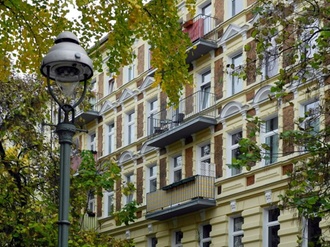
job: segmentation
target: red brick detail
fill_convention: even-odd
[[[214,88],[216,100],[218,100],[222,98],[223,96],[223,82],[224,84],[223,77],[224,72],[223,69],[223,58],[221,58],[216,61],[215,60],[214,69]]]
[[[137,88],[139,88],[143,83],[143,79],[139,79],[136,83]]]
[[[287,174],[292,172],[293,170],[293,164],[290,164],[282,166],[282,175],[287,175]]]
[[[116,208],[115,210],[117,211],[121,209],[121,201],[122,197],[121,188],[121,178],[117,180],[116,183]]]
[[[247,79],[247,85],[250,85],[256,81],[256,60],[257,62],[256,55],[256,43],[254,40],[246,44],[251,47],[250,48],[246,53],[247,59],[246,58],[246,63],[247,69],[246,67]]]
[[[256,2],[256,0],[247,0],[247,6],[249,6]]]
[[[145,115],[144,114],[144,107],[143,103],[140,103],[139,105],[138,103],[137,112],[138,110],[137,115],[137,138],[139,138],[143,137],[144,133],[144,119],[143,119]]]
[[[116,79],[117,87],[118,88],[120,88],[123,84],[123,68],[120,68],[119,71],[119,73]]]
[[[223,128],[223,124],[221,123],[219,123],[215,125],[215,132],[221,131]]]
[[[221,185],[217,187],[217,193],[219,196],[222,192],[222,189]]]
[[[218,178],[223,176],[223,170],[222,172],[223,164],[223,135],[221,134],[214,137],[214,145],[215,149],[214,154],[215,167],[216,171],[216,177]]]
[[[116,124],[117,122],[116,131],[116,142],[117,148],[120,148],[122,145],[122,116],[120,115],[118,115],[117,118]]]
[[[143,158],[138,158],[137,161],[137,165],[139,165],[143,163]],[[140,150],[140,149],[139,148],[139,150]]]
[[[137,199],[137,203],[140,204],[143,202],[143,167],[141,167],[137,169],[137,176],[136,191]]]
[[[214,1],[215,16],[216,20],[216,25],[217,25],[224,21],[224,1]]]
[[[255,91],[250,91],[246,93],[246,101],[249,101],[253,99],[255,95],[254,92]]]
[[[99,157],[103,156],[103,147],[102,149],[103,145],[103,126],[101,125],[102,126],[98,126],[98,132],[97,130],[98,134],[97,132],[98,138],[97,145],[97,149],[96,149],[98,153],[97,154],[98,158]]]
[[[142,218],[142,211],[137,211],[136,214],[137,219]]]
[[[159,162],[160,172],[160,188],[164,187],[166,184],[167,169],[167,165],[166,162],[167,162],[166,158],[162,158],[162,160],[161,158]]]
[[[185,150],[185,177],[189,177],[193,176],[193,147],[190,147]]]
[[[145,46],[144,44],[138,48],[138,54],[137,58],[138,62],[137,69],[138,74],[142,74],[140,73],[144,72],[144,62],[145,58],[144,60],[145,54]]]
[[[98,80],[98,93],[100,98],[104,97],[103,96],[104,90],[104,72],[100,74],[99,73]]]
[[[289,106],[283,108],[283,131],[293,130],[294,128],[294,107],[293,105],[289,105]],[[294,146],[292,141],[288,140],[283,140],[283,156],[288,155],[294,152]]]
[[[295,56],[295,51],[294,44],[295,40],[294,35],[295,35],[294,28],[292,25],[287,25],[289,26],[285,27],[286,31],[281,32],[284,37],[282,37],[284,41],[283,48],[283,68],[285,68],[295,63],[294,54]]]
[[[251,175],[251,176],[246,177],[246,185],[249,186],[255,183],[255,175]]]
[[[96,205],[97,203],[96,213],[97,217],[101,217],[102,215],[102,196],[98,195],[97,196],[97,201]]]

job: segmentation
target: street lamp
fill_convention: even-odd
[[[56,132],[59,136],[60,150],[60,180],[59,203],[59,212],[58,221],[59,227],[58,242],[58,246],[63,247],[68,247],[69,224],[69,207],[70,185],[70,157],[72,141],[73,136],[76,132],[76,128],[74,124],[75,112],[74,108],[81,103],[86,93],[87,84],[87,80],[93,76],[93,68],[92,61],[89,57],[86,52],[79,44],[77,37],[71,32],[65,31],[58,35],[55,41],[55,45],[50,50],[48,54],[44,57],[40,68],[41,72],[47,79],[48,92],[59,106],[58,122],[56,126]],[[66,98],[71,97],[75,92],[78,85],[83,81],[83,90],[80,97],[77,101],[71,100],[63,100],[63,97],[57,97],[49,80],[54,80]]]

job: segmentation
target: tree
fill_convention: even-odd
[[[2,58],[0,64],[0,80],[7,81],[12,69],[25,73],[34,73],[39,71],[40,63],[42,58],[53,44],[53,40],[61,31],[68,30],[74,32],[80,39],[82,46],[86,46],[95,41],[97,42],[90,52],[94,55],[95,66],[99,69],[102,59],[101,53],[106,51],[106,55],[110,57],[107,63],[111,72],[117,72],[120,66],[130,64],[134,56],[131,49],[135,39],[142,39],[147,40],[151,46],[152,58],[152,66],[158,69],[155,73],[155,84],[159,84],[167,94],[172,104],[177,103],[184,85],[191,83],[188,72],[188,66],[185,62],[187,47],[191,44],[188,36],[182,32],[177,11],[177,1],[173,0],[165,1],[161,0],[145,1],[141,0],[99,1],[84,1],[80,0],[66,1],[41,1],[37,0],[27,1],[16,1],[6,0],[0,2],[0,12],[2,17],[0,21],[1,30],[0,35],[0,54]],[[67,19],[70,6],[78,11],[79,15],[76,19]],[[192,12],[195,0],[189,0],[185,3]],[[105,34],[108,34],[105,43],[98,43]]]
[[[23,77],[11,77],[8,82],[0,82],[1,111],[0,123],[0,246],[56,246],[57,233],[58,205],[59,163],[58,150],[53,148],[47,136],[43,130],[45,122],[49,120],[47,108],[48,99],[46,90],[40,86],[41,82],[34,75]],[[82,155],[82,162],[80,168],[80,174],[72,179],[71,193],[75,195],[71,199],[71,211],[70,246],[95,246],[129,246],[129,241],[114,239],[106,235],[99,236],[96,231],[85,230],[81,226],[81,221],[86,212],[87,198],[86,193],[93,188],[99,192],[112,186],[118,178],[120,170],[114,162],[106,161],[100,166],[95,161],[90,151],[84,151]],[[130,210],[116,212],[118,224],[133,222],[137,205],[134,201],[130,206]]]
[[[328,0],[316,1],[306,1],[296,0],[290,1],[278,0],[274,1],[258,0],[255,6],[254,13],[256,20],[252,34],[256,46],[250,45],[244,46],[247,52],[254,51],[257,56],[247,59],[246,73],[240,76],[246,79],[250,76],[263,75],[265,79],[271,78],[267,73],[266,63],[271,64],[275,59],[282,62],[277,76],[271,89],[272,95],[268,96],[280,104],[284,103],[293,106],[294,92],[303,91],[306,99],[305,114],[296,120],[293,126],[288,129],[284,128],[280,136],[286,151],[283,155],[298,153],[293,161],[293,170],[289,172],[289,178],[288,187],[282,196],[280,204],[283,209],[296,209],[300,217],[311,219],[321,218],[326,219],[330,216],[330,155],[329,151],[330,123],[329,112],[330,92],[328,88],[329,82],[329,45],[330,29],[329,20],[330,6]],[[251,139],[244,139],[240,140],[241,150],[241,156],[245,158],[235,162],[234,166],[244,166],[249,169],[252,162],[260,161],[270,147],[265,144],[257,144],[253,138],[260,130],[261,120],[257,118],[249,118],[249,122]],[[319,238],[318,246],[328,246],[329,243]],[[251,75],[251,68],[254,68],[254,75]]]

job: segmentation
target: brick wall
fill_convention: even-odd
[[[216,25],[217,25],[222,22],[224,21],[224,1],[222,0],[218,1],[214,1],[215,16],[216,20]]]
[[[122,115],[118,115],[117,118],[116,124],[117,122],[116,129],[116,142],[117,148],[120,148],[122,145]]]
[[[293,105],[289,105],[289,106],[283,108],[283,131],[292,130],[294,129],[294,107]],[[294,147],[293,143],[289,140],[283,140],[283,156],[288,155],[294,152]]]
[[[214,68],[214,87],[216,100],[222,99],[223,95],[223,58],[218,59],[220,60],[215,61]]]
[[[189,177],[193,176],[193,147],[190,147],[185,150],[185,177]]]
[[[99,157],[103,156],[103,126],[101,125],[102,126],[98,126],[98,130],[97,132],[98,138],[97,145],[97,149],[96,149],[98,153],[97,154],[98,158]]]
[[[137,111],[137,138],[139,138],[143,137],[144,131],[144,107],[143,103],[139,103],[141,104],[138,104]]]
[[[141,204],[143,201],[143,167],[139,167],[137,170],[137,178],[136,182],[137,180],[136,187],[137,203]]]
[[[145,51],[145,46],[144,44],[138,48],[138,52],[137,61],[138,59],[137,70],[138,74],[142,74],[140,73],[144,72],[144,67]]]
[[[221,177],[223,176],[222,172],[223,164],[223,138],[223,134],[221,134],[214,137],[214,146],[215,148],[214,153],[214,157],[216,172],[216,178]]]
[[[167,167],[166,162],[167,162],[166,158],[162,158],[162,160],[161,158],[159,162],[160,174],[160,188],[164,187],[166,185],[166,181]]]
[[[100,97],[103,97],[104,89],[104,72],[102,73],[98,76],[98,92]]]
[[[247,85],[249,85],[255,82],[256,80],[256,42],[253,40],[246,45],[250,47],[250,49],[246,52],[247,60],[246,58],[247,74]]]
[[[118,179],[116,182],[116,211],[117,211],[121,209],[121,201],[122,197],[121,188],[121,181],[122,183],[121,179]]]
[[[123,68],[120,68],[119,71],[119,73],[116,79],[117,87],[118,88],[122,86],[123,84]]]

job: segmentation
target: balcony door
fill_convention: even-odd
[[[203,32],[205,33],[203,33],[204,35],[211,31],[211,10],[212,12],[211,4],[209,4],[202,8],[203,27]]]
[[[200,110],[203,110],[209,107],[210,107],[210,100],[211,82],[211,71],[207,71],[201,75],[200,95]]]

